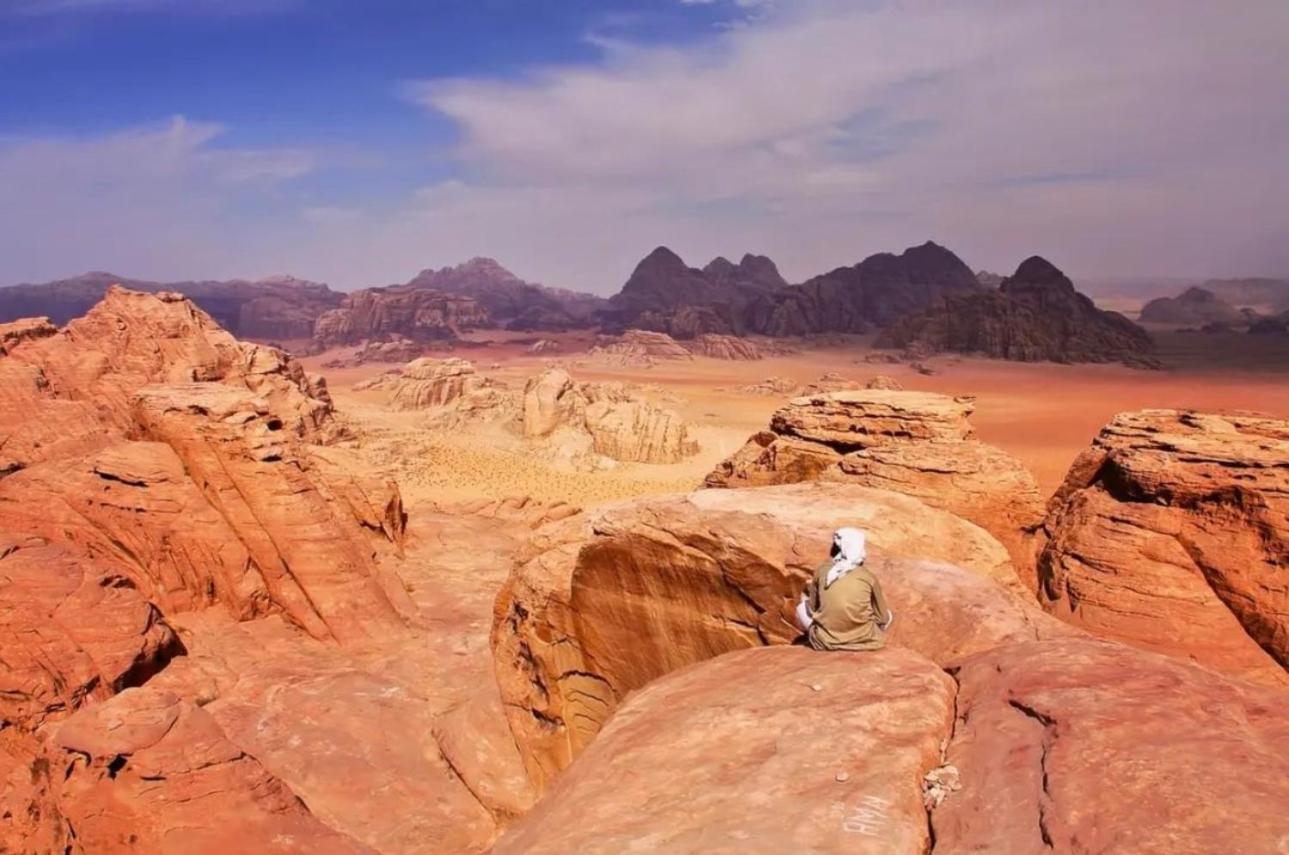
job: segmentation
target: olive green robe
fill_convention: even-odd
[[[878,622],[885,622],[890,612],[879,582],[869,569],[861,565],[836,580],[831,586],[825,587],[825,581],[832,564],[827,561],[816,570],[814,579],[806,585],[807,604],[814,617],[814,622],[807,633],[809,642],[813,648],[821,650],[874,650],[882,648],[885,643],[884,633],[878,626]]]

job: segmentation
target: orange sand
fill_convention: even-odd
[[[491,332],[489,345],[459,349],[453,354],[472,360],[482,371],[522,390],[523,381],[552,361],[563,361],[578,380],[619,380],[639,385],[656,402],[676,409],[695,426],[702,452],[682,463],[667,466],[623,464],[601,473],[563,471],[525,454],[501,429],[449,433],[425,431],[417,414],[388,411],[384,392],[352,392],[353,383],[391,367],[373,364],[352,369],[320,369],[323,356],[306,359],[309,369],[326,373],[339,409],[364,433],[360,444],[375,465],[399,480],[410,504],[466,498],[526,495],[546,501],[566,501],[585,506],[645,494],[685,490],[698,485],[714,464],[740,446],[748,435],[763,428],[785,398],[756,396],[736,390],[775,375],[806,384],[831,371],[861,384],[878,373],[894,377],[907,388],[977,397],[973,422],[980,438],[1012,452],[1030,468],[1046,492],[1055,490],[1075,456],[1086,447],[1102,425],[1118,412],[1142,408],[1251,409],[1289,418],[1289,343],[1179,333],[1160,337],[1160,353],[1171,367],[1165,371],[1143,371],[1114,366],[1071,366],[1011,363],[973,358],[939,357],[929,361],[938,373],[927,377],[902,364],[866,364],[863,357],[871,352],[862,342],[747,363],[702,359],[637,368],[607,366],[583,360],[590,337],[584,334],[556,336],[570,353],[556,358],[526,354],[525,336]]]

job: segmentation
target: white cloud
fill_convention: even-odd
[[[1211,273],[1247,265],[1289,265],[1289,257],[1244,258],[1241,254],[1261,236],[1289,233],[1289,195],[1270,188],[1289,186],[1283,140],[1289,137],[1289,65],[1282,60],[1289,34],[1289,3],[1254,0],[1230,8],[1193,0],[1066,4],[898,2],[870,4],[800,0],[764,22],[688,48],[616,48],[600,64],[534,69],[523,81],[435,80],[413,87],[413,98],[457,123],[463,136],[459,154],[471,187],[432,208],[445,221],[487,207],[486,229],[495,253],[510,258],[535,243],[548,248],[512,264],[587,286],[625,275],[615,247],[628,244],[638,256],[656,239],[690,251],[698,262],[718,252],[769,251],[798,276],[931,237],[945,241],[980,266],[1007,267],[1035,250],[1088,275],[1115,272]],[[586,209],[556,218],[532,215],[533,197],[579,199]],[[591,282],[582,271],[598,267],[605,272]]]
[[[0,183],[5,201],[0,207],[0,252],[7,280],[52,278],[90,269],[107,269],[131,276],[193,277],[236,268],[247,261],[239,253],[256,237],[252,231],[261,224],[245,217],[239,203],[262,197],[281,181],[307,174],[314,166],[315,157],[305,150],[229,148],[215,145],[224,130],[219,124],[174,118],[166,122],[88,138],[42,137],[0,137]]]

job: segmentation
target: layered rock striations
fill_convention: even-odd
[[[1242,413],[1210,414],[1188,411],[1148,410],[1117,416],[1075,462],[1053,500],[1044,526],[1048,541],[1038,565],[1043,603],[1050,612],[1097,634],[1194,661],[1262,682],[1289,686],[1289,588],[1284,581],[1289,560],[1289,421]]]
[[[997,290],[945,296],[925,311],[902,318],[878,337],[876,346],[930,352],[961,352],[1023,362],[1048,361],[1063,363],[1119,362],[1138,367],[1158,367],[1149,334],[1120,314],[1098,309],[1090,298],[1076,291],[1071,281],[1061,271],[1037,255],[1026,260]]]
[[[365,289],[346,295],[340,306],[321,315],[316,321],[313,332],[314,344],[319,349],[376,341],[409,340],[420,344],[455,339],[465,331],[489,326],[492,322],[486,310],[473,299],[413,284]]]
[[[589,355],[593,359],[627,367],[648,367],[660,362],[693,359],[693,353],[666,333],[645,330],[629,329],[621,336],[590,348]]]
[[[901,620],[893,637],[937,661],[990,646],[1002,639],[1035,638],[1048,631],[1069,631],[1006,591],[1017,587],[1006,552],[996,540],[972,524],[906,496],[850,485],[813,483],[737,491],[706,490],[680,497],[661,497],[600,509],[538,530],[497,600],[493,636],[496,673],[512,730],[534,784],[541,789],[589,745],[612,712],[630,692],[671,671],[735,649],[790,642],[798,633],[791,614],[805,579],[824,558],[832,530],[844,524],[868,527],[874,565]]]
[[[522,431],[526,439],[543,445],[557,459],[580,465],[593,462],[596,456],[624,462],[655,463],[675,463],[698,452],[697,442],[689,436],[690,428],[675,412],[661,408],[634,394],[620,384],[575,382],[563,369],[549,369],[526,383],[522,399]]]
[[[769,430],[753,435],[744,447],[717,465],[704,481],[707,487],[749,487],[813,480],[840,481],[904,493],[962,517],[986,529],[1007,547],[1019,575],[1033,590],[1033,536],[1043,519],[1043,503],[1033,478],[1019,462],[1001,450],[976,440],[968,418],[974,407],[972,399],[909,391],[867,389],[830,392],[793,399],[773,415]]]

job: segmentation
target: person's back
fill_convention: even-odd
[[[879,583],[868,568],[859,566],[834,581],[831,586],[824,584],[831,564],[826,562],[817,570],[810,597],[814,620],[807,634],[810,645],[819,650],[874,650],[882,648],[885,643],[884,634],[879,627],[887,611]]]

